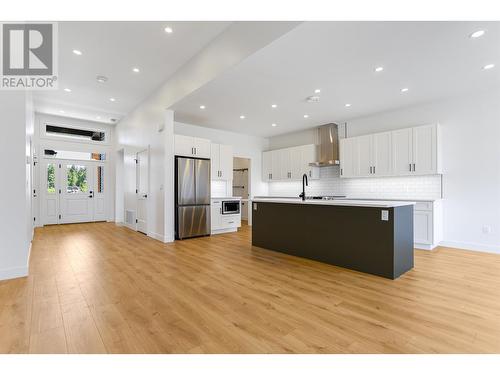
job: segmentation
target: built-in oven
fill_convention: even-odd
[[[228,200],[226,201],[222,201],[222,213],[223,215],[234,214],[239,214],[240,212],[240,201],[238,200]]]

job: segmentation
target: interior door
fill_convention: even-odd
[[[80,161],[60,161],[61,168],[60,175],[60,202],[60,218],[59,223],[68,223],[89,222],[93,221],[93,214],[94,210],[93,201],[93,195],[94,177],[92,170],[94,166],[92,163]]]
[[[94,217],[93,220],[96,221],[106,221],[106,207],[105,190],[107,187],[107,183],[106,176],[107,168],[103,165],[94,165],[92,169],[94,183],[93,190]]]
[[[41,163],[40,170],[40,195],[42,204],[41,207],[41,221],[42,225],[57,224],[59,223],[59,193],[60,185],[59,187],[60,162],[55,160],[45,160]]]
[[[384,133],[374,134],[372,143],[373,149],[372,148],[373,166],[375,167],[374,174],[380,176],[387,176],[392,174],[392,132],[386,132]]]
[[[408,175],[413,173],[411,169],[413,161],[412,150],[412,128],[408,129],[403,129],[392,132],[392,141],[393,163],[393,173],[397,175]]]
[[[136,173],[137,185],[136,189],[137,197],[137,210],[136,215],[137,231],[147,234],[147,212],[149,188],[149,150],[144,150],[144,151],[137,153],[136,160]]]

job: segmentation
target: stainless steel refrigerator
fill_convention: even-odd
[[[176,239],[183,239],[193,237],[208,235],[210,234],[210,160],[181,157],[177,156],[175,159],[175,209]]]

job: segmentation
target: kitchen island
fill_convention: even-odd
[[[292,255],[315,260],[392,279],[396,279],[413,267],[413,202],[400,201],[340,200],[311,200],[259,198],[252,201],[252,245]]]

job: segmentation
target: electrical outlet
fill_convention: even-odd
[[[489,225],[484,225],[482,228],[482,232],[485,234],[490,234],[491,232],[491,226]]]
[[[381,220],[384,221],[388,221],[389,219],[389,211],[387,210],[381,210]]]

